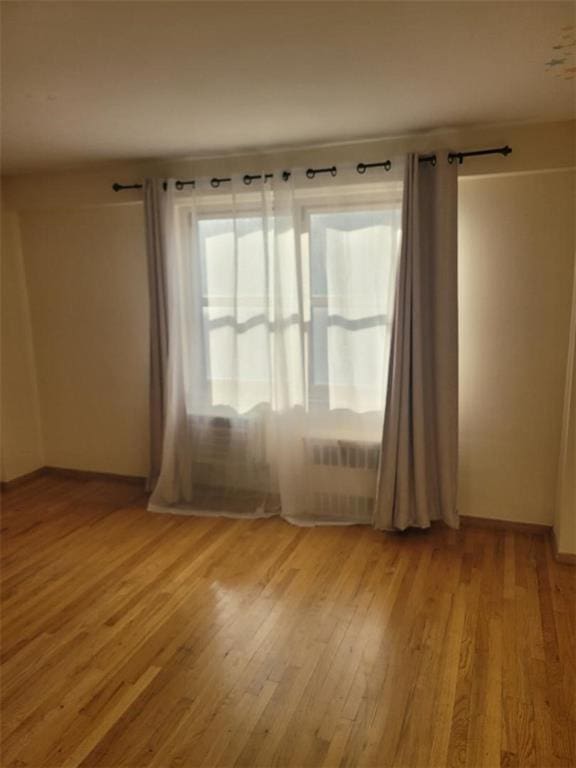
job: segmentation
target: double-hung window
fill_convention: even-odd
[[[364,192],[358,200],[349,195],[329,199],[326,194],[294,196],[293,228],[287,235],[293,239],[294,280],[298,294],[297,311],[284,318],[278,310],[276,282],[278,266],[274,217],[247,203],[243,208],[207,207],[190,216],[190,237],[195,241],[197,321],[201,326],[202,380],[206,408],[226,408],[243,413],[261,404],[274,408],[274,376],[282,376],[282,366],[278,366],[278,329],[280,320],[298,327],[302,360],[293,362],[303,368],[302,406],[316,413],[343,409],[359,413],[383,410],[401,214],[399,191],[372,196]]]

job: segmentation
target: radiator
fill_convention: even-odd
[[[192,452],[190,469],[193,484],[199,487],[216,489],[219,493],[239,492],[262,493],[270,488],[270,470],[266,458],[264,425],[262,420],[237,417],[192,415],[189,424],[192,440]]]
[[[377,443],[333,439],[305,438],[307,478],[311,498],[312,514],[316,517],[327,519],[331,518],[350,521],[369,522],[372,518],[376,486],[380,447]]]
[[[308,499],[307,505],[311,514],[316,518],[364,522],[368,522],[372,519],[380,449],[379,443],[309,437],[304,439],[304,482]],[[269,489],[271,480],[270,469],[266,460],[265,429],[263,421],[258,419],[201,416],[193,415],[190,424],[194,439],[193,461],[195,480],[208,487],[230,487],[240,489]]]
[[[255,433],[257,429],[255,424],[250,422],[246,419],[230,418],[226,416],[195,416],[190,416],[190,423],[194,440],[194,457],[197,462],[209,464],[245,463],[247,459],[247,453],[249,438],[255,435],[250,435],[250,431]]]
[[[331,439],[306,438],[309,455],[308,462],[316,466],[324,466],[337,467],[360,470],[364,469],[376,471],[378,467],[380,448],[377,443],[370,443]]]

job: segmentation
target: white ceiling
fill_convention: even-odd
[[[531,2],[514,2],[2,2],[2,77],[3,169],[5,173],[74,166],[105,161],[210,155],[304,144],[344,141],[473,124],[573,118],[575,81],[557,67],[545,67],[567,26],[575,23],[573,2]],[[573,46],[564,66],[576,64]]]

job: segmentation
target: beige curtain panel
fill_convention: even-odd
[[[150,367],[149,394],[150,402],[149,413],[150,443],[149,472],[146,490],[152,490],[159,476],[161,467],[165,411],[165,384],[168,350],[168,311],[166,289],[167,238],[170,234],[165,231],[169,221],[166,208],[167,200],[162,179],[145,179],[144,195],[149,294],[149,304],[150,328],[149,333]]]
[[[377,528],[388,530],[412,527],[427,528],[433,520],[442,520],[452,527],[458,527],[459,522],[456,505],[458,447],[458,322],[457,299],[457,164],[448,162],[447,154],[438,152],[436,165],[419,161],[417,155],[407,156],[403,206],[403,231],[393,325],[390,364],[374,523]]]

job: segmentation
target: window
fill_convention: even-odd
[[[297,222],[298,234],[290,228],[279,235],[274,229],[277,222],[262,215],[260,208],[197,213],[191,231],[197,257],[195,298],[198,305],[199,339],[204,357],[202,368],[203,411],[224,407],[243,413],[260,404],[275,407],[275,384],[272,380],[280,354],[289,355],[283,375],[299,376],[298,366],[303,365],[303,406],[319,413],[340,408],[358,413],[384,410],[386,372],[400,227],[400,202],[397,196],[392,200],[354,204],[306,200],[298,203],[292,222]],[[281,236],[290,244],[285,256],[278,251]],[[277,280],[283,279],[281,307],[277,303]],[[290,269],[280,260],[285,258],[290,262]]]

